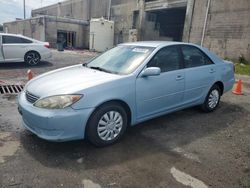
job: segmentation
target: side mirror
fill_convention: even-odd
[[[144,70],[143,71],[141,74],[141,77],[156,76],[160,75],[161,71],[162,70],[158,67],[150,67],[148,68],[147,68]]]

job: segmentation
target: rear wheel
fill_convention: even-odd
[[[116,142],[121,138],[125,131],[127,127],[128,121],[127,114],[123,107],[122,107],[117,103],[110,103],[100,107],[93,113],[88,122],[87,129],[86,131],[88,140],[93,144],[100,147],[100,146],[104,146],[112,144]]]
[[[29,66],[34,66],[40,63],[40,57],[39,53],[34,51],[29,51],[31,52],[27,52],[24,58],[26,64],[31,65]]]
[[[209,91],[205,101],[204,102],[202,106],[203,111],[207,112],[211,112],[215,110],[218,106],[220,101],[221,94],[221,90],[219,86],[218,85],[214,85]]]

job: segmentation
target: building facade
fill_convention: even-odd
[[[186,29],[186,34],[183,40],[189,42],[199,44],[203,43],[203,45],[223,58],[238,59],[242,54],[245,58],[250,59],[250,1],[248,0],[205,0],[189,0],[188,5],[190,6],[188,14]],[[206,17],[206,12],[207,14],[207,20]]]
[[[69,0],[60,3],[45,7],[40,8],[32,11],[32,19],[49,16],[51,18],[62,20],[68,19],[64,27],[56,21],[42,34],[38,34],[41,30],[41,26],[36,25],[37,29],[32,36],[40,40],[45,40],[54,43],[57,41],[57,37],[69,35],[74,42],[73,47],[87,47],[89,34],[88,25],[91,18],[98,18],[102,17],[115,21],[114,45],[124,42],[138,40],[168,40],[190,42],[202,45],[213,51],[223,58],[227,58],[236,59],[242,55],[250,60],[250,0],[154,0]],[[4,29],[15,33],[17,29],[13,29],[16,22],[4,24]],[[75,26],[80,21],[84,22],[84,26]],[[20,33],[30,36],[26,31]],[[47,19],[45,19],[45,25],[47,25]]]

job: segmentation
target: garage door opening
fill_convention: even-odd
[[[163,39],[175,41],[182,41],[183,31],[185,22],[186,8],[187,7],[183,7],[179,8],[175,8],[165,9],[154,11],[148,11],[146,15],[146,21],[148,26],[154,27],[154,35],[157,31],[159,38],[159,39]],[[148,36],[150,39],[150,35],[145,35]]]
[[[63,47],[66,48],[75,48],[75,37],[76,33],[75,32],[67,31],[58,31],[57,34],[57,43],[63,43]]]

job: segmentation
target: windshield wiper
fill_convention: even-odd
[[[89,68],[101,71],[109,73],[112,73],[112,71],[107,70],[103,68],[99,67],[90,66]],[[87,67],[88,67],[88,66],[87,65]]]

